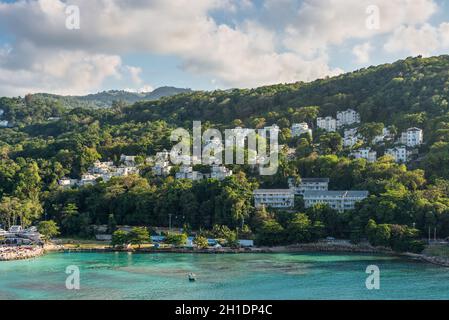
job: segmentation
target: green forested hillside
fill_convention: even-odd
[[[3,223],[18,211],[29,222],[42,218],[44,212],[59,223],[65,234],[89,234],[88,224],[106,224],[112,220],[117,223],[156,225],[167,225],[169,213],[176,214],[178,226],[185,224],[195,229],[207,229],[218,223],[234,228],[240,226],[243,219],[247,222],[245,232],[259,235],[260,239],[269,242],[273,230],[286,236],[278,238],[281,243],[327,235],[357,238],[368,236],[376,230],[370,220],[382,227],[398,225],[416,226],[423,236],[429,228],[437,228],[440,236],[449,236],[449,56],[428,58],[413,58],[309,83],[282,84],[254,89],[188,93],[154,101],[138,102],[130,106],[118,103],[109,109],[68,108],[64,103],[44,96],[28,96],[24,98],[0,98],[0,106],[5,112],[3,118],[12,122],[13,128],[0,129],[0,213]],[[198,182],[176,181],[171,177],[163,179],[152,176],[150,168],[143,166],[143,177],[129,177],[75,190],[61,190],[55,181],[64,176],[78,177],[97,159],[118,161],[120,154],[138,155],[141,160],[172,145],[168,138],[172,129],[178,127],[191,128],[193,119],[202,121],[205,127],[228,128],[239,126],[259,128],[276,123],[282,128],[281,142],[297,149],[295,158],[289,160],[282,154],[280,171],[273,177],[260,177],[247,166],[233,166],[234,176],[222,182],[210,180]],[[290,125],[303,120],[314,126],[317,116],[335,115],[337,111],[350,108],[360,111],[365,139],[387,126],[397,135],[406,128],[417,126],[423,129],[425,143],[411,162],[406,165],[395,164],[387,156],[372,164],[362,159],[355,160],[348,158],[349,150],[342,148],[340,133],[330,134],[315,129],[313,141],[305,138],[291,138]],[[298,177],[331,177],[331,189],[368,189],[371,195],[355,212],[337,214],[327,208],[304,209],[298,204],[297,215],[286,216],[280,212],[260,212],[252,207],[251,191],[258,187],[285,187],[289,176]],[[367,142],[365,146],[370,146],[381,154],[390,145],[374,145]],[[290,235],[306,233],[309,237],[295,238]],[[400,232],[394,227],[389,227],[391,232]],[[26,206],[15,211],[10,208]]]
[[[89,108],[109,108],[115,103],[120,102],[130,104],[140,101],[153,101],[165,97],[170,97],[179,94],[192,92],[192,90],[172,87],[160,87],[150,92],[138,93],[131,92],[120,90],[116,90],[106,91],[94,94],[90,94],[85,96],[63,96],[43,93],[34,95],[35,98],[40,99],[50,99],[55,103],[59,103],[67,107],[72,108],[82,107]]]

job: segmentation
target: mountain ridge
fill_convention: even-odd
[[[169,86],[163,86],[157,88],[150,92],[132,92],[124,90],[113,90],[103,91],[91,94],[83,95],[62,95],[43,93],[32,94],[33,97],[50,99],[61,102],[65,106],[74,108],[79,107],[102,108],[110,108],[115,101],[122,101],[128,104],[133,104],[140,101],[154,101],[165,97],[169,97],[180,94],[191,93],[194,91],[188,88],[180,88]]]

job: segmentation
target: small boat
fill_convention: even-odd
[[[190,282],[195,282],[196,280],[196,275],[193,273],[189,273],[188,276]]]

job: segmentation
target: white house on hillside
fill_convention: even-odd
[[[386,154],[392,156],[397,163],[404,163],[408,161],[408,157],[410,153],[407,150],[405,146],[399,146],[397,147],[396,147],[389,149],[386,150]]]
[[[367,198],[369,194],[368,191],[306,191],[304,194],[304,199],[305,207],[308,208],[312,207],[317,204],[326,204],[333,209],[342,212],[355,209],[355,204]]]
[[[360,114],[354,110],[353,109],[349,109],[341,112],[337,112],[337,120],[336,124],[338,128],[348,125],[357,124],[355,123],[360,123]]]
[[[292,125],[291,131],[292,133],[292,137],[298,137],[304,134],[309,134],[311,138],[312,136],[312,131],[309,127],[307,123],[296,123]]]
[[[350,154],[355,158],[358,159],[365,159],[369,162],[375,162],[377,159],[377,152],[372,150],[370,149],[372,148],[361,148]]]
[[[253,192],[255,203],[255,208],[267,207],[283,209],[294,208],[294,197],[295,195],[293,191],[289,189],[260,189]]]
[[[335,132],[337,128],[337,124],[336,120],[332,117],[329,116],[324,118],[321,117],[317,118],[317,127],[322,129],[328,132]]]
[[[406,130],[408,131],[402,133],[401,138],[401,143],[404,144],[409,147],[416,147],[422,144],[423,144],[423,130],[415,127],[414,128],[410,128]]]
[[[330,179],[328,178],[301,178],[301,180],[299,184],[295,183],[293,178],[290,178],[288,181],[290,189],[297,195],[303,195],[305,191],[327,191],[328,189]]]

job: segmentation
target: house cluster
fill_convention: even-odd
[[[395,146],[386,150],[384,154],[392,156],[397,163],[404,163],[409,161],[411,156],[416,148],[423,144],[423,130],[419,128],[414,127],[408,129],[404,132],[401,135]],[[329,132],[335,132],[339,129],[343,128],[347,126],[352,126],[361,122],[360,114],[350,108],[348,110],[337,113],[337,117],[336,119],[330,116],[317,118],[317,127]],[[363,137],[359,134],[357,126],[352,128],[346,129],[344,131],[343,146],[349,148],[354,148],[358,143],[363,142]],[[369,162],[375,162],[378,157],[377,152],[368,147],[355,150],[349,155],[357,159],[365,159]],[[375,137],[374,136],[373,143],[376,144],[394,140],[394,136],[388,128],[384,128],[382,134]],[[299,127],[295,129],[299,131]]]
[[[123,177],[134,174],[138,174],[139,172],[135,162],[135,156],[130,156],[122,155],[120,159],[120,165],[116,167],[112,161],[104,162],[97,161],[89,168],[87,173],[82,175],[81,179],[76,179],[64,178],[58,181],[60,186],[70,188],[70,187],[92,185],[96,184],[97,181],[101,179],[105,182],[109,181],[112,177]]]
[[[176,179],[188,179],[194,181],[198,181],[204,179],[210,178],[219,180],[223,180],[228,177],[232,176],[233,172],[224,166],[216,165],[212,165],[210,173],[202,173],[198,171],[194,171],[192,166],[181,166],[180,170],[175,175]]]
[[[354,124],[360,123],[360,114],[353,109],[349,109],[345,111],[337,112],[337,117],[336,119],[331,116],[317,118],[317,127],[322,129],[328,132],[335,132],[339,129],[346,126],[350,126]]]
[[[220,165],[212,165],[210,173],[202,173],[198,171],[193,170],[193,166],[183,165],[179,168],[179,171],[175,173],[175,179],[186,179],[194,181],[198,181],[204,179],[210,178],[214,179],[223,180],[228,177],[232,176],[233,172],[224,166]],[[162,152],[157,153],[154,159],[154,164],[152,168],[152,171],[155,176],[169,176],[173,167],[170,163],[170,153],[165,150]],[[148,163],[153,159],[147,159]],[[211,143],[216,143],[216,141],[211,141]]]
[[[312,138],[313,135],[312,130],[313,129],[309,128],[308,124],[304,122],[305,123],[296,123],[292,125],[291,129],[292,137],[298,137],[304,135],[302,134],[307,134]]]
[[[2,118],[4,114],[4,110],[2,109],[0,109],[0,127],[4,127],[5,128],[9,126],[9,121],[5,120],[2,119]]]
[[[410,128],[401,134],[399,141],[397,141],[397,145],[393,147],[386,150],[384,154],[392,156],[397,163],[404,163],[409,161],[411,156],[416,148],[423,144],[423,130],[418,128]],[[365,159],[370,162],[375,162],[377,159],[377,152],[368,148],[364,148],[353,151],[351,154],[354,158],[361,158]],[[382,135],[377,137],[372,141],[375,143],[380,143],[386,141],[391,141],[393,138],[393,136],[387,128],[385,128]]]
[[[326,204],[330,207],[340,212],[355,209],[355,204],[363,200],[369,196],[368,191],[328,191],[329,182],[329,178],[303,178],[298,184],[293,179],[289,179],[289,189],[261,189],[255,190],[253,194],[256,208],[267,207],[278,209],[293,209],[295,196],[301,196],[304,200],[305,208],[310,208],[317,204]]]

